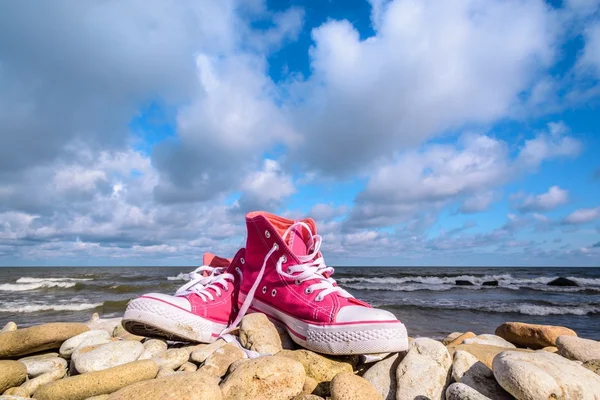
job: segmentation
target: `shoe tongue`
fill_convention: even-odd
[[[291,251],[297,256],[304,256],[308,254],[308,246],[307,242],[308,238],[308,234],[305,229],[302,229],[301,227],[297,227],[290,231],[288,239],[288,245]]]

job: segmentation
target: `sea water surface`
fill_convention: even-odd
[[[478,333],[493,333],[496,327],[505,321],[515,321],[566,326],[574,330],[582,337],[600,340],[600,268],[508,268],[399,267],[395,268],[363,267],[338,267],[333,276],[341,286],[358,298],[394,313],[407,326],[410,337],[426,336],[440,338],[453,331],[472,331]],[[185,281],[192,268],[186,267],[61,267],[29,268],[0,268],[0,327],[10,320],[23,327],[45,322],[66,321],[86,321],[94,311],[105,317],[121,317],[129,300],[145,293],[154,292],[173,294]],[[565,277],[577,283],[578,287],[555,287],[546,284],[558,277]],[[483,286],[484,282],[496,281],[499,286]],[[457,285],[456,280],[471,282],[470,286]]]

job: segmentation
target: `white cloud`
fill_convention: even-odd
[[[522,212],[535,212],[552,210],[562,205],[566,204],[569,200],[568,191],[557,186],[553,186],[549,188],[548,192],[535,196],[531,195],[527,196],[517,208]]]
[[[585,208],[579,209],[573,212],[563,219],[563,224],[576,225],[587,223],[595,220],[600,217],[600,207],[595,208]]]
[[[484,211],[489,208],[489,207],[497,197],[493,191],[478,193],[466,199],[459,209],[460,213],[474,213]]]

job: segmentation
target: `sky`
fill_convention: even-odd
[[[328,265],[501,266],[600,266],[600,0],[297,0],[283,1],[249,0],[122,0],[86,1],[56,0],[52,2],[0,2],[0,266],[49,265],[200,265],[205,250],[230,258],[245,242],[245,213],[260,209],[295,219],[314,217],[323,240],[323,252]]]

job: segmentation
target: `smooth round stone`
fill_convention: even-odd
[[[455,347],[459,345],[463,344],[464,340],[472,338],[474,338],[477,336],[472,332],[467,332],[462,334],[455,338],[447,344],[446,345],[448,348]]]
[[[76,335],[89,330],[85,324],[79,323],[48,323],[27,328],[19,329],[15,331],[0,333],[0,358],[18,357],[46,350],[59,348],[63,342]]]
[[[242,364],[229,374],[221,384],[221,388],[224,400],[252,400],[256,399],[287,400],[301,393],[306,375],[304,368],[301,363],[289,358],[278,356],[266,356],[250,360]]]
[[[108,399],[110,395],[109,394],[105,394],[103,395],[93,396],[86,399],[87,400],[106,400]]]
[[[396,373],[397,384],[396,399],[411,399],[418,398],[441,399],[449,378],[449,371],[452,365],[452,361],[447,349],[442,343],[428,338],[417,338],[409,346],[407,354],[398,366]]]
[[[7,394],[24,396],[25,397],[29,397],[40,387],[62,378],[66,375],[66,369],[61,369],[59,370],[55,370],[36,377],[27,381],[18,388],[12,388],[5,392]]]
[[[100,317],[98,313],[94,313],[86,324],[91,330],[103,330],[112,335],[114,330],[117,326],[121,325],[122,318],[116,318],[104,319]]]
[[[217,349],[228,343],[223,340],[219,339],[214,342],[210,344],[196,349],[192,351],[191,356],[191,360],[198,363],[202,363]]]
[[[302,393],[292,398],[291,400],[325,400],[321,397],[316,395],[310,394]]]
[[[571,360],[575,360],[584,362],[596,359],[600,359],[600,342],[595,341],[593,340],[585,339],[573,336],[559,336],[557,339],[557,346],[559,354]]]
[[[85,348],[77,351],[77,357],[73,357],[74,366],[77,371],[82,374],[98,371],[124,364],[137,360],[143,351],[143,345],[136,341],[131,341],[123,340],[100,345],[99,347],[91,346],[87,352]]]
[[[463,332],[453,332],[447,336],[442,340],[442,344],[447,345],[452,342],[456,339],[464,334]]]
[[[246,357],[245,353],[236,345],[229,343],[224,346],[214,351],[206,360],[204,364],[198,369],[214,376],[221,377],[225,375],[230,365],[236,361]]]
[[[259,313],[252,313],[243,317],[240,326],[239,336],[240,342],[244,348],[263,354],[269,354],[273,355],[282,350],[282,342],[277,330],[272,322],[267,318],[265,314]]]
[[[170,368],[162,367],[164,368],[160,368],[158,374],[157,373],[157,378],[161,378],[173,375],[177,373],[177,372]]]
[[[517,322],[506,322],[496,329],[495,334],[516,345],[522,347],[528,347],[532,349],[541,349],[550,346],[556,346],[556,339],[560,336],[578,336],[574,331],[565,327],[559,326],[543,325],[529,324]]]
[[[169,349],[153,357],[152,360],[156,362],[159,368],[168,368],[173,370],[178,368],[186,362],[187,362],[190,356],[186,350],[182,349]]]
[[[146,359],[150,359],[166,351],[168,347],[166,342],[162,340],[156,339],[150,339],[143,342],[144,350],[139,359],[141,360]],[[185,349],[183,350],[188,352]]]
[[[50,353],[45,353],[27,356],[25,357],[19,358],[19,361],[23,362],[29,360],[40,360],[50,358],[55,358],[59,357],[59,353],[53,352],[48,352]]]
[[[105,343],[112,337],[109,333],[103,330],[89,330],[91,331],[84,332],[65,341],[61,346],[59,350],[59,353],[62,357],[69,358],[76,349],[83,344],[85,346],[101,343]]]
[[[452,371],[453,377],[456,381],[466,385],[474,389],[483,395],[495,400],[511,400],[512,398],[496,381],[491,369],[486,366],[475,357],[466,351],[459,350],[455,352]]]
[[[396,397],[396,371],[399,364],[403,359],[406,353],[402,352],[403,353],[397,353],[383,360],[376,363],[363,374],[363,378],[367,379],[375,388],[384,400],[394,400]]]
[[[202,372],[198,371],[197,372],[181,373],[153,380],[137,383],[122,389],[110,395],[108,400],[163,400],[167,399],[188,400],[222,400],[222,395],[218,385],[218,378]]]
[[[12,395],[0,395],[0,400],[30,400],[29,397],[16,396]]]
[[[361,400],[365,399],[374,400],[382,400],[383,398],[373,386],[365,379],[350,372],[343,372],[336,375],[332,380],[330,390],[332,400]]]
[[[199,367],[190,362],[185,362],[184,364],[179,367],[177,371],[190,372],[195,372],[198,368]]]
[[[490,400],[490,398],[480,393],[474,389],[464,384],[460,383],[454,383],[448,387],[446,391],[446,400]]]
[[[140,342],[146,338],[144,337],[135,335],[129,332],[123,327],[121,323],[117,324],[119,325],[116,325],[112,333],[113,337],[122,339],[127,340],[137,341]]]
[[[18,386],[22,384],[27,378],[27,370],[26,365],[19,361],[4,360],[0,360],[0,394],[9,388]]]
[[[557,354],[540,351],[532,353],[512,352],[504,352],[495,357],[493,363],[494,376],[498,382],[505,390],[518,399],[596,399],[600,391],[600,376],[580,365]]]
[[[456,351],[462,350],[468,352],[473,355],[490,369],[492,368],[492,364],[494,357],[500,353],[505,351],[526,352],[533,352],[532,350],[515,348],[506,348],[495,346],[475,344],[468,345],[460,345],[453,349]]]
[[[32,359],[27,360],[27,358],[21,361],[26,365],[28,374],[30,378],[33,378],[46,373],[54,371],[66,369],[67,367],[67,361],[62,358],[56,357],[52,358]]]
[[[511,348],[515,348],[516,346],[502,338],[498,336],[494,335],[486,334],[482,334],[484,335],[479,335],[473,338],[464,339],[463,344],[476,344],[491,345],[500,347]]]
[[[155,378],[158,372],[158,366],[152,360],[143,360],[126,364],[96,372],[91,372],[86,374],[68,377],[40,387],[34,394],[34,398],[38,400],[84,400],[90,397],[112,393],[122,388],[138,382]]]
[[[0,331],[1,332],[9,332],[16,331],[18,328],[15,322],[9,321]]]

